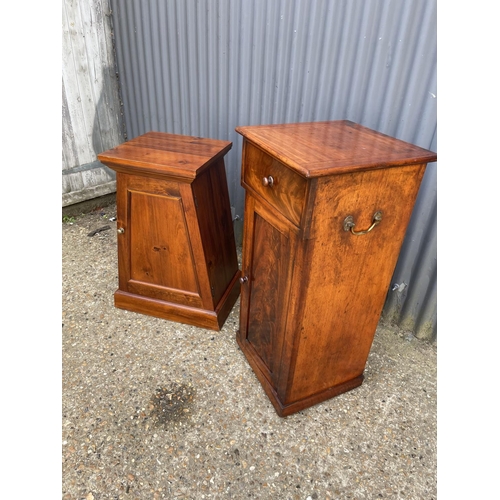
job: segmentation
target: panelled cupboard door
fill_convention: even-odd
[[[178,183],[163,180],[159,182],[153,178],[117,174],[121,181],[118,186],[120,197],[126,199],[126,203],[119,203],[118,220],[126,222],[127,231],[120,235],[122,246],[120,256],[121,277],[123,281],[122,290],[150,298],[196,307],[202,306],[190,235]]]
[[[247,238],[244,248],[242,278],[240,317],[240,329],[237,342],[245,344],[245,350],[251,353],[254,363],[258,364],[260,370],[267,380],[274,385],[278,384],[281,355],[287,318],[289,291],[291,280],[293,256],[296,246],[296,232],[289,223],[270,211],[251,196],[246,196],[245,207],[245,234]]]

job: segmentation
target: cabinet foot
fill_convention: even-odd
[[[343,393],[347,392],[361,385],[365,376],[362,374],[352,379],[309,396],[302,399],[285,404],[281,400],[274,387],[262,370],[259,363],[255,357],[254,351],[249,346],[248,342],[240,339],[239,330],[236,337],[237,342],[260,383],[275,409],[275,410],[280,417],[285,417],[325,401]]]
[[[191,325],[212,330],[220,331],[233,307],[240,293],[240,284],[239,282],[240,272],[238,271],[231,281],[215,310],[209,310],[192,307],[164,301],[126,292],[121,290],[117,290],[114,295],[114,299],[115,307],[168,320]]]

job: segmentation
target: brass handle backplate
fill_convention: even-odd
[[[377,225],[381,222],[382,218],[382,214],[381,210],[374,213],[371,226],[367,229],[363,231],[354,231],[355,224],[353,216],[350,215],[345,218],[343,224],[344,231],[348,231],[350,230],[353,235],[361,235],[365,234],[369,232]]]
[[[268,187],[272,187],[274,183],[274,180],[272,176],[268,176],[263,178],[262,181],[263,186]]]

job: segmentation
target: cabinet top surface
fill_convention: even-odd
[[[121,144],[98,155],[98,159],[106,165],[115,170],[125,167],[138,173],[145,172],[172,175],[191,179],[195,178],[202,168],[213,160],[226,154],[233,147],[231,142],[219,140],[151,131]]]
[[[353,171],[432,162],[437,160],[436,153],[378,132],[347,120],[334,121],[248,126],[237,127],[236,131],[248,140],[296,171],[304,177],[317,177]]]

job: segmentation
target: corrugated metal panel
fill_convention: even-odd
[[[123,142],[123,129],[115,65],[115,60],[111,37],[111,20],[108,0],[64,0],[62,6],[63,37],[62,54],[62,76],[63,90],[62,103],[63,133],[62,150],[63,154],[62,177],[63,207],[115,191],[115,173],[97,161],[97,154],[118,144]]]
[[[348,119],[426,148],[436,150],[436,0],[403,1],[395,0],[284,0],[271,2],[264,0],[143,0],[112,0],[118,64],[128,136],[133,137],[152,130],[230,140],[234,145],[226,160],[231,201],[238,216],[243,214],[244,193],[240,185],[242,139],[233,129],[239,125]],[[431,165],[426,175],[394,278],[410,285],[404,292],[389,292],[384,317],[413,329],[418,336],[435,337],[436,237],[436,186],[435,165]]]

